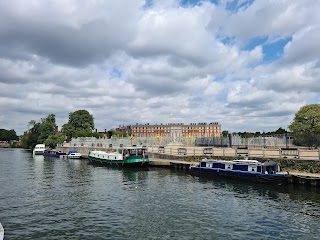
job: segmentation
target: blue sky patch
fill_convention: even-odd
[[[243,49],[243,50],[247,51],[251,51],[252,50],[258,46],[263,45],[268,39],[267,35],[262,37],[260,36],[258,37],[251,38]]]
[[[201,5],[201,2],[203,1],[197,0],[181,0],[179,5],[183,7],[192,7],[197,5]]]
[[[151,8],[153,4],[152,0],[146,0],[144,5],[143,8],[146,9]]]
[[[233,37],[225,36],[221,38],[220,41],[225,45],[233,45],[235,43],[236,39],[235,37]]]
[[[266,63],[272,62],[282,57],[285,45],[292,40],[292,37],[288,37],[288,38],[278,40],[278,41],[269,44],[265,44],[263,47],[264,62],[268,62]]]
[[[256,0],[253,0],[241,1],[239,5],[239,0],[234,0],[232,1],[228,1],[226,5],[226,9],[231,12],[236,12],[241,8],[247,8]]]
[[[123,74],[124,73],[120,70],[116,68],[112,68],[110,72],[110,75],[113,77],[117,78],[121,78]]]

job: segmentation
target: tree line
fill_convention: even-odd
[[[7,142],[12,141],[20,139],[19,138],[16,133],[15,130],[11,129],[12,130],[0,129],[0,141],[5,141]]]
[[[272,136],[276,135],[285,134],[289,132],[280,127],[275,131],[263,132],[234,132],[230,133],[230,134],[234,135],[238,135],[243,138],[249,138],[263,136]],[[223,131],[222,134],[225,137],[227,137],[229,134],[229,132],[230,131]]]
[[[77,110],[77,111],[69,113],[69,121],[62,126],[61,132],[57,132],[57,128],[55,114],[50,114],[39,121],[31,120],[28,125],[30,129],[22,135],[21,140],[21,147],[25,148],[29,148],[33,149],[37,143],[43,143],[47,146],[53,148],[58,144],[62,143],[66,140],[70,140],[71,138],[84,137],[102,137],[102,134],[94,132],[94,119],[92,115],[86,110]]]

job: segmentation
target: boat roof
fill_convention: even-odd
[[[210,159],[204,159],[200,161],[209,162],[216,162],[220,163],[237,164],[260,164],[258,165],[262,164],[262,163],[256,160],[236,160],[238,159],[234,160],[226,160]]]
[[[70,152],[68,153],[77,153],[78,152],[77,149],[73,149],[68,151]]]
[[[138,146],[130,146],[126,147],[121,147],[116,149],[147,149],[147,147],[144,147],[140,146],[142,147]]]
[[[261,163],[259,161],[255,160],[250,160],[247,159],[243,160],[233,160],[233,162],[244,163]]]
[[[270,161],[271,162],[266,162],[262,163],[256,160],[236,160],[230,161],[226,160],[210,159],[204,159],[200,161],[203,162],[221,163],[238,164],[254,164],[267,166],[271,166],[278,165],[278,164],[279,163]]]
[[[40,147],[45,147],[45,144],[36,144],[36,148],[37,146]]]

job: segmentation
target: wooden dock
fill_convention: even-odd
[[[150,161],[149,165],[153,166],[162,167],[174,168],[176,169],[189,170],[189,169],[191,165],[195,165],[199,162],[178,161],[180,160],[161,159],[157,159],[153,158],[154,159],[150,159]]]

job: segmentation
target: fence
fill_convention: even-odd
[[[157,146],[148,147],[148,153],[155,153],[176,156],[203,156],[207,158],[220,157],[235,157],[235,158],[240,156],[244,157],[257,158],[266,158],[270,159],[275,158],[302,159],[300,160],[320,160],[320,149],[310,150],[295,148],[281,148],[277,149],[251,148],[221,148],[195,147],[185,147]]]
[[[292,137],[284,135],[270,136],[262,136],[247,138],[243,138],[238,135],[229,135],[228,137],[200,138],[195,138],[191,136],[176,138],[166,137],[162,136],[152,137],[118,137],[114,136],[110,139],[106,138],[73,138],[70,143],[64,143],[59,146],[66,146],[75,147],[79,146],[86,147],[107,147],[111,144],[114,146],[120,146],[121,143],[124,146],[140,145],[147,146],[163,146],[170,145],[193,146],[199,146],[226,147],[237,147],[260,148],[271,148],[292,147]]]
[[[198,146],[205,146],[228,147],[239,147],[262,148],[270,148],[287,147],[292,146],[292,137],[284,134],[283,135],[269,136],[261,136],[248,138],[239,136],[240,135],[229,135],[228,137],[210,138],[197,138],[195,141],[195,145]]]

